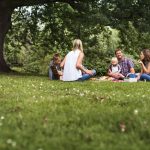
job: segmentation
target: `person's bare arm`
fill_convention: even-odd
[[[134,68],[130,68],[130,73],[134,74],[135,72]]]
[[[81,71],[86,73],[87,74],[91,74],[92,76],[93,72],[92,71],[84,68],[82,64],[84,56],[84,53],[81,52],[78,57],[76,65],[76,68],[81,70]]]
[[[143,74],[144,73],[150,73],[150,64],[149,62],[147,69],[146,66],[142,63],[144,62],[140,61],[139,62],[141,65]]]
[[[66,59],[66,55],[64,59],[61,63],[60,66],[62,68],[64,68],[64,66]]]
[[[110,76],[112,75],[112,73],[111,69],[108,69],[107,75]]]

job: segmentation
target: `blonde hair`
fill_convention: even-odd
[[[118,60],[117,57],[113,57],[111,60],[111,62],[116,62],[116,64],[118,64]]]
[[[82,52],[83,52],[83,48],[82,41],[79,39],[75,39],[73,42],[73,50],[78,49]]]

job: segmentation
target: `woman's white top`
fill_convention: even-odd
[[[78,49],[71,51],[67,54],[66,59],[64,66],[63,77],[63,81],[73,81],[77,80],[82,77],[82,73],[81,70],[77,69],[76,66],[79,55],[81,51]]]

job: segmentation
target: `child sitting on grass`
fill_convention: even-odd
[[[121,68],[119,64],[118,63],[118,59],[115,57],[114,56],[111,60],[111,65],[109,66],[109,70],[108,71],[111,75],[115,76],[116,79],[124,79],[124,76],[119,72],[121,72]]]
[[[61,59],[60,54],[56,53],[57,54],[54,54],[53,58],[50,63],[49,68],[49,78],[52,80],[61,80],[62,78],[63,72],[62,72],[60,67]]]

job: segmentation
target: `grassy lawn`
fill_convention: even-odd
[[[146,82],[130,83],[123,83],[101,82],[92,81],[82,82],[72,82],[50,81],[47,77],[28,76],[6,75],[0,75],[0,150],[113,150],[117,149],[119,150],[124,149],[128,150],[132,149],[137,150],[150,150],[150,83]]]

